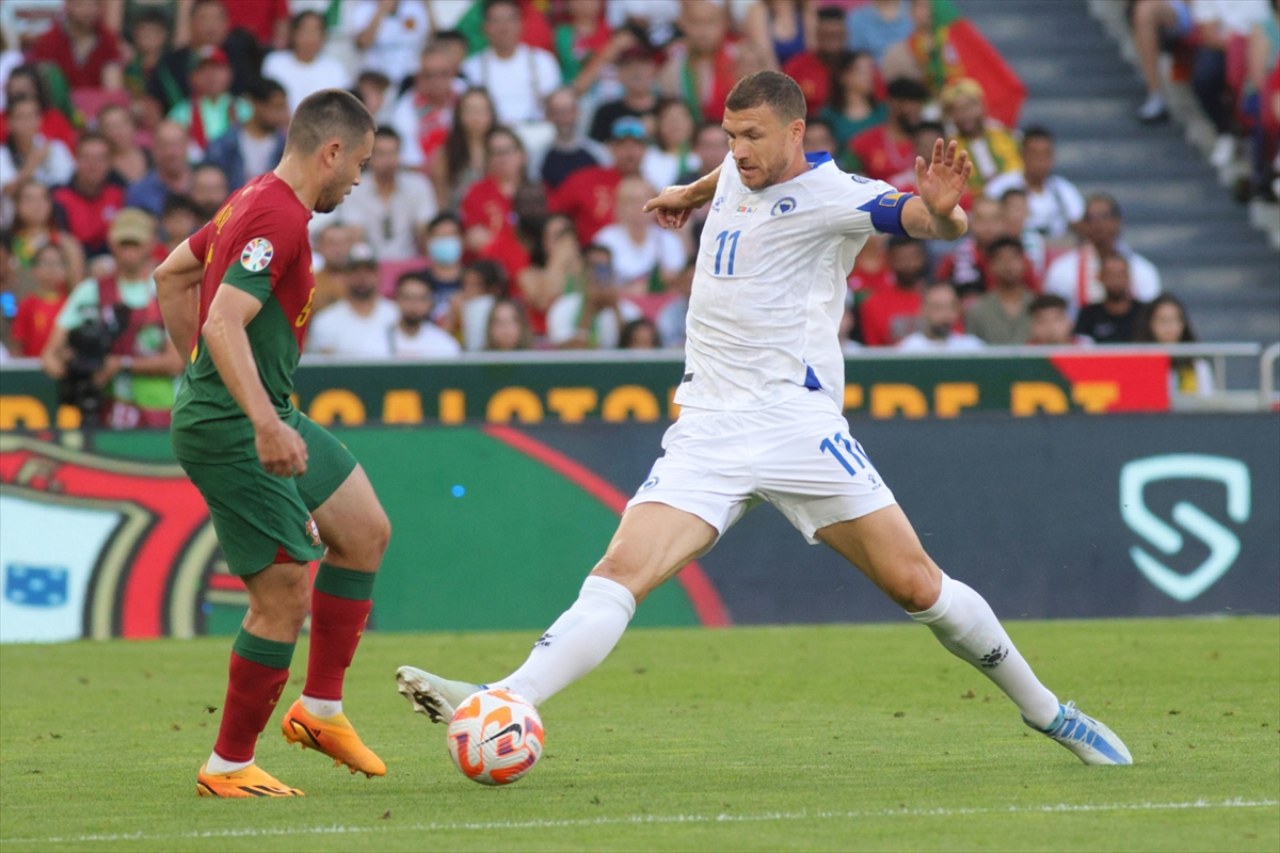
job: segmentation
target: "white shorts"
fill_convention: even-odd
[[[773,503],[809,542],[816,544],[815,532],[831,524],[857,518],[895,503],[895,499],[859,443],[851,437],[847,421],[827,394],[811,392],[760,411],[714,411],[685,409],[663,437],[663,453],[627,507],[649,502],[663,503],[700,517],[722,535],[760,499]]]

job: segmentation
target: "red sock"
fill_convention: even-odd
[[[341,700],[345,673],[352,661],[372,607],[372,600],[366,599],[360,600],[336,596],[313,588],[311,615],[310,644],[307,677],[303,692],[307,696],[317,699],[336,701]]]
[[[219,757],[231,762],[253,761],[257,738],[265,727],[288,679],[288,668],[274,668],[245,658],[233,651],[230,658],[229,681],[217,740],[213,749]]]

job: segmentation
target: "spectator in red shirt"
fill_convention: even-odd
[[[895,236],[891,238],[888,251],[888,264],[894,275],[894,287],[874,293],[861,305],[860,324],[864,343],[869,346],[894,346],[918,327],[924,287],[928,277],[928,256],[923,242],[912,238]]]
[[[37,290],[20,300],[11,329],[11,336],[17,347],[16,355],[24,357],[39,357],[54,327],[54,322],[66,299],[69,289],[68,261],[58,244],[48,243],[35,252],[33,272]]]
[[[552,212],[565,214],[573,219],[576,232],[583,247],[590,244],[598,231],[614,221],[616,189],[622,178],[639,175],[639,168],[650,140],[641,119],[625,115],[614,122],[609,145],[614,162],[613,166],[593,166],[578,170],[549,197],[549,208]]]
[[[47,62],[57,66],[62,72],[71,88],[95,88],[120,89],[123,85],[123,55],[116,37],[102,22],[102,4],[97,0],[65,0],[63,18],[36,40],[31,49],[29,59],[35,63]]]
[[[53,197],[66,213],[69,232],[81,242],[88,257],[106,253],[108,228],[117,211],[124,207],[124,191],[122,187],[109,181],[111,166],[111,149],[108,140],[98,132],[87,132],[81,136],[76,148],[76,170],[68,184],[55,190]]]
[[[797,54],[784,64],[783,71],[798,83],[806,99],[809,117],[815,116],[828,101],[831,77],[844,50],[847,39],[846,15],[839,8],[825,7],[818,10],[814,48]]]
[[[242,28],[252,34],[260,46],[267,48],[283,49],[287,45],[290,15],[287,0],[220,0],[226,11],[228,22],[232,28]]]
[[[870,178],[887,181],[900,173],[913,169],[917,150],[913,138],[914,127],[920,123],[924,106],[929,96],[928,91],[920,82],[906,78],[899,78],[888,82],[887,91],[888,118],[886,122],[856,135],[849,145],[860,163],[860,172]]]
[[[514,281],[529,262],[529,255],[518,238],[515,226],[517,219],[515,208],[516,195],[528,184],[525,149],[519,138],[508,128],[500,126],[490,131],[486,139],[486,175],[469,189],[460,206],[460,213],[464,228],[464,245],[473,259],[482,258],[498,261],[504,268],[510,281]]]

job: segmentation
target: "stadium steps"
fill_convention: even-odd
[[[1165,288],[1187,301],[1197,333],[1205,340],[1253,340],[1269,343],[1280,339],[1280,256],[1250,224],[1250,210],[1234,202],[1201,152],[1176,122],[1143,128],[1132,117],[1143,92],[1139,76],[1083,0],[957,0],[958,9],[972,20],[1019,74],[1029,91],[1020,124],[1044,124],[1056,134],[1058,170],[1086,192],[1105,191],[1118,198],[1125,216],[1125,240],[1158,266]]]

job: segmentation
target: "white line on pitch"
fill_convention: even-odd
[[[169,834],[128,833],[0,839],[5,844],[62,843],[89,843],[287,836],[364,834],[412,831],[494,831],[518,829],[546,829],[603,826],[665,824],[698,824],[811,820],[852,820],[901,817],[946,817],[982,815],[1195,810],[1264,808],[1280,805],[1280,800],[1235,798],[1220,801],[1200,800],[1165,803],[1072,804],[1065,803],[1030,806],[912,809],[891,809],[860,811],[767,812],[756,814],[677,815],[632,815],[576,819],[470,822],[389,823],[378,825],[326,825],[307,827],[254,828],[232,828]]]

